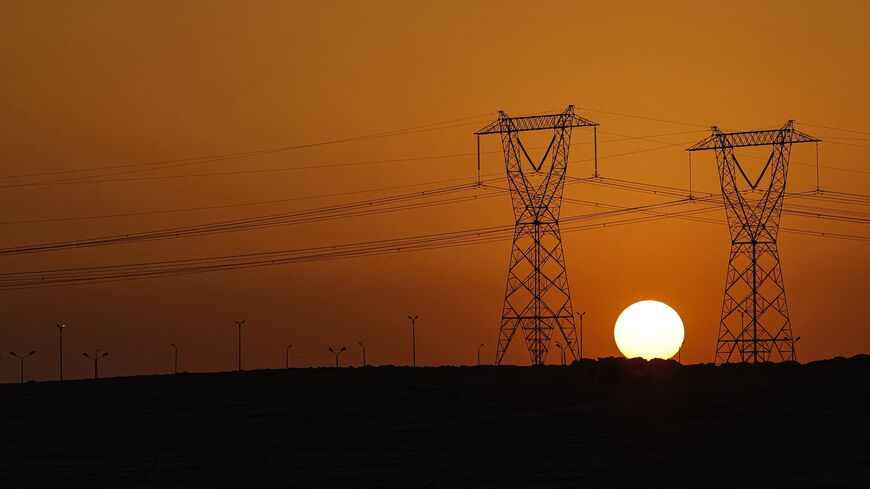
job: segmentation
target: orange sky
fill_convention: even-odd
[[[778,127],[788,120],[860,131],[849,133],[799,124],[798,128],[826,140],[820,147],[822,189],[868,194],[868,183],[870,4],[863,2],[734,2],[725,8],[674,2],[113,2],[0,2],[0,87],[0,175],[7,176],[250,151],[338,139],[487,114],[451,128],[102,178],[181,175],[473,153],[473,132],[495,118],[498,108],[517,115],[576,106],[578,113],[600,123],[600,165],[603,176],[680,187],[687,186],[685,146],[703,138],[710,123],[730,130]],[[480,342],[488,362],[494,357],[510,241],[476,246],[110,284],[0,292],[0,351],[37,351],[27,375],[42,380],[57,376],[55,322],[65,322],[66,376],[90,375],[82,350],[109,349],[106,375],[164,372],[170,368],[172,342],[181,346],[181,369],[199,371],[235,368],[236,319],[246,318],[245,353],[247,369],[283,366],[285,345],[293,342],[292,365],[329,365],[333,360],[325,347],[347,345],[346,362],[360,363],[358,341],[366,341],[371,364],[410,362],[408,313],[418,313],[418,364],[472,364]],[[58,179],[50,176],[0,179],[2,246],[68,240],[247,217],[406,192],[400,190],[263,205],[73,221],[10,224],[14,221],[132,213],[283,199],[415,184],[421,189],[443,186],[442,180],[475,178],[475,157],[460,156],[345,167],[113,182],[20,185]],[[727,227],[677,219],[564,234],[574,308],[587,311],[584,350],[589,357],[617,355],[611,328],[620,311],[636,300],[657,298],[676,308],[687,326],[683,362],[712,361],[729,248]],[[511,224],[510,200],[506,196],[412,211],[211,236],[2,258],[2,273],[264,251]],[[803,361],[870,351],[867,243],[782,233],[780,252],[799,359]],[[566,188],[566,197],[630,206],[668,199],[587,185]],[[815,147],[794,146],[788,190],[815,188]],[[784,216],[785,227],[868,235],[863,225]],[[577,129],[568,174],[590,176],[591,131]],[[694,186],[714,193],[718,186],[713,154],[694,154]],[[495,137],[482,142],[484,174],[503,171],[499,141]],[[663,135],[655,139],[680,145],[611,158],[607,156],[659,147],[658,143],[621,137]],[[18,365],[2,354],[0,381],[15,381]],[[529,363],[524,343],[516,342],[507,357],[510,362]],[[565,203],[563,216],[596,212],[595,208]],[[609,111],[688,123],[677,124],[613,115]],[[61,174],[61,178],[111,175],[110,171]],[[705,215],[724,221],[724,209]]]

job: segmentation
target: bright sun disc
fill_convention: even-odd
[[[624,310],[617,319],[614,330],[614,338],[619,349],[626,358],[642,357],[647,360],[655,358],[666,359],[673,357],[679,350],[684,340],[684,327],[681,319],[675,310],[666,304],[651,300],[645,300],[633,304]]]

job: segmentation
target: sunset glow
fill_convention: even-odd
[[[614,338],[619,349],[625,357],[630,358],[640,357],[649,360],[654,358],[667,359],[672,357],[679,351],[684,339],[684,327],[681,319],[675,310],[666,304],[652,300],[645,300],[631,305],[622,312],[618,318],[614,330]]]

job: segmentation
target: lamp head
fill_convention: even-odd
[[[339,353],[342,352],[344,352],[346,349],[346,347],[342,347]]]
[[[328,351],[335,353],[335,352],[332,347],[328,347]]]

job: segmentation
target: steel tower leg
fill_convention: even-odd
[[[553,129],[553,136],[542,160],[537,164],[532,161],[519,138],[522,127],[514,124],[514,120],[501,113],[499,119],[504,129],[501,133],[507,173],[515,218],[515,227],[495,363],[500,365],[517,331],[522,331],[533,365],[544,364],[554,331],[564,342],[574,359],[580,358],[564,254],[559,228],[559,212],[563,193],[572,126],[576,124],[572,105],[548,126],[534,129]],[[531,165],[531,171],[524,171],[523,159]]]
[[[791,143],[792,122],[781,130],[780,136],[769,143],[773,148],[767,163],[755,183],[748,178],[734,155],[733,146],[727,137],[715,128],[713,137],[719,139],[719,145],[716,149],[717,162],[731,238],[731,249],[716,351],[716,363],[736,362],[758,362],[794,360],[794,344],[777,246],[777,238],[785,189]],[[749,189],[743,190],[738,189],[738,179],[741,175],[749,185]],[[771,179],[759,188],[762,177],[769,171]]]

